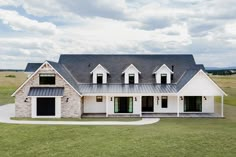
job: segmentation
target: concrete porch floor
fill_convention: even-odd
[[[222,118],[220,114],[216,113],[180,113],[180,117],[183,118]],[[177,117],[177,113],[142,113],[142,117],[145,118],[162,118]],[[85,113],[87,114],[83,114],[82,117],[106,117],[106,114],[104,113]],[[128,114],[130,115],[121,114],[123,115],[109,115],[109,117],[139,117],[139,115],[130,116],[132,115]]]

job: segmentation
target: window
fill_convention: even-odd
[[[103,97],[101,96],[96,96],[96,102],[102,102],[103,101]]]
[[[55,74],[40,74],[39,77],[39,84],[42,85],[55,85]]]
[[[134,84],[134,74],[129,74],[129,84]]]
[[[162,108],[167,108],[168,106],[168,100],[167,96],[162,96]]]
[[[167,82],[167,74],[161,74],[161,84],[166,84]]]
[[[97,84],[102,84],[103,82],[103,74],[97,74]]]

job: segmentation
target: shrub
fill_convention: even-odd
[[[15,78],[17,76],[13,75],[6,75],[5,77]]]

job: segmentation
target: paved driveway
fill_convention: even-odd
[[[0,107],[0,122],[4,123],[17,124],[29,124],[48,125],[143,125],[152,124],[157,122],[161,119],[157,118],[143,118],[142,120],[136,121],[127,121],[129,122],[121,121],[37,121],[15,120],[11,120],[10,117],[14,117],[15,115],[15,105],[13,104],[9,104],[1,106]]]

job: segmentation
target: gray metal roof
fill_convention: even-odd
[[[93,84],[79,84],[79,91],[84,94],[88,94],[91,93],[95,94],[108,93],[176,93],[176,85],[172,84],[163,85],[159,84],[136,84],[132,85],[126,84],[105,84],[101,85]]]
[[[64,92],[64,87],[31,87],[29,91],[28,96],[63,96]]]
[[[28,63],[26,67],[25,72],[34,72],[43,64],[41,63]]]
[[[99,64],[105,67],[111,73],[108,76],[108,83],[120,83],[120,84],[124,83],[124,75],[122,75],[122,71],[132,63],[141,73],[139,81],[141,83],[155,83],[155,77],[153,74],[153,70],[158,66],[165,64],[171,69],[172,65],[174,66],[174,71],[173,83],[176,83],[186,70],[194,68],[197,66],[192,55],[161,55],[147,54],[149,55],[139,55],[135,54],[131,55],[108,55],[90,54],[92,55],[84,54],[75,54],[77,55],[69,54],[64,54],[60,56],[59,63],[64,65],[71,73],[78,82],[83,83],[92,83],[92,75],[89,73]]]

